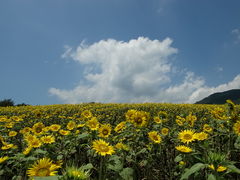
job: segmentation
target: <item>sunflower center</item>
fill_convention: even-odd
[[[95,128],[96,126],[96,124],[95,123],[91,123],[88,125],[92,128]]]
[[[142,118],[139,117],[135,119],[135,121],[137,124],[141,124],[142,122]]]
[[[40,168],[37,173],[37,176],[49,176],[50,174],[50,172],[48,168]]]
[[[108,130],[106,129],[105,128],[102,132],[103,135],[108,135]]]
[[[101,152],[108,152],[109,151],[109,147],[105,145],[101,144],[100,146],[99,144],[99,148]]]
[[[154,135],[156,136],[152,136],[153,140],[157,141],[158,140],[158,136]]]
[[[184,137],[185,140],[191,140],[192,139],[192,135],[190,134],[185,134]]]
[[[38,133],[42,132],[42,128],[40,127],[38,127],[34,130]]]

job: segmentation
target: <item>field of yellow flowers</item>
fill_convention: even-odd
[[[75,105],[60,105],[9,107],[0,108],[0,180],[6,180],[12,179],[19,180],[31,179],[54,180],[58,179],[67,180],[93,179],[104,180],[153,180],[157,179],[163,180],[206,179],[210,180],[233,179],[240,179],[240,108],[229,100],[223,105],[159,104],[155,103],[135,104],[114,104],[86,103]]]

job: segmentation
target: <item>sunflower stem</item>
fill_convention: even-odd
[[[100,161],[100,169],[99,176],[99,180],[104,180],[103,174],[104,175],[103,169],[105,168],[103,168],[104,162],[104,157],[101,156]]]

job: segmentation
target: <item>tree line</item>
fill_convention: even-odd
[[[27,106],[28,104],[23,103],[19,104],[15,104],[15,102],[11,99],[4,99],[0,101],[0,107],[4,107],[15,106]]]

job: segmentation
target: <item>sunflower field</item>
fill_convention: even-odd
[[[240,107],[228,99],[225,105],[169,104],[146,103],[140,104],[114,104],[86,103],[75,105],[58,105],[36,106],[6,107],[0,108],[0,180],[7,180],[11,179],[16,180],[34,179],[39,180],[79,180],[83,179],[110,180],[180,180],[188,179],[195,180],[218,180],[227,179],[231,180],[240,179]]]

